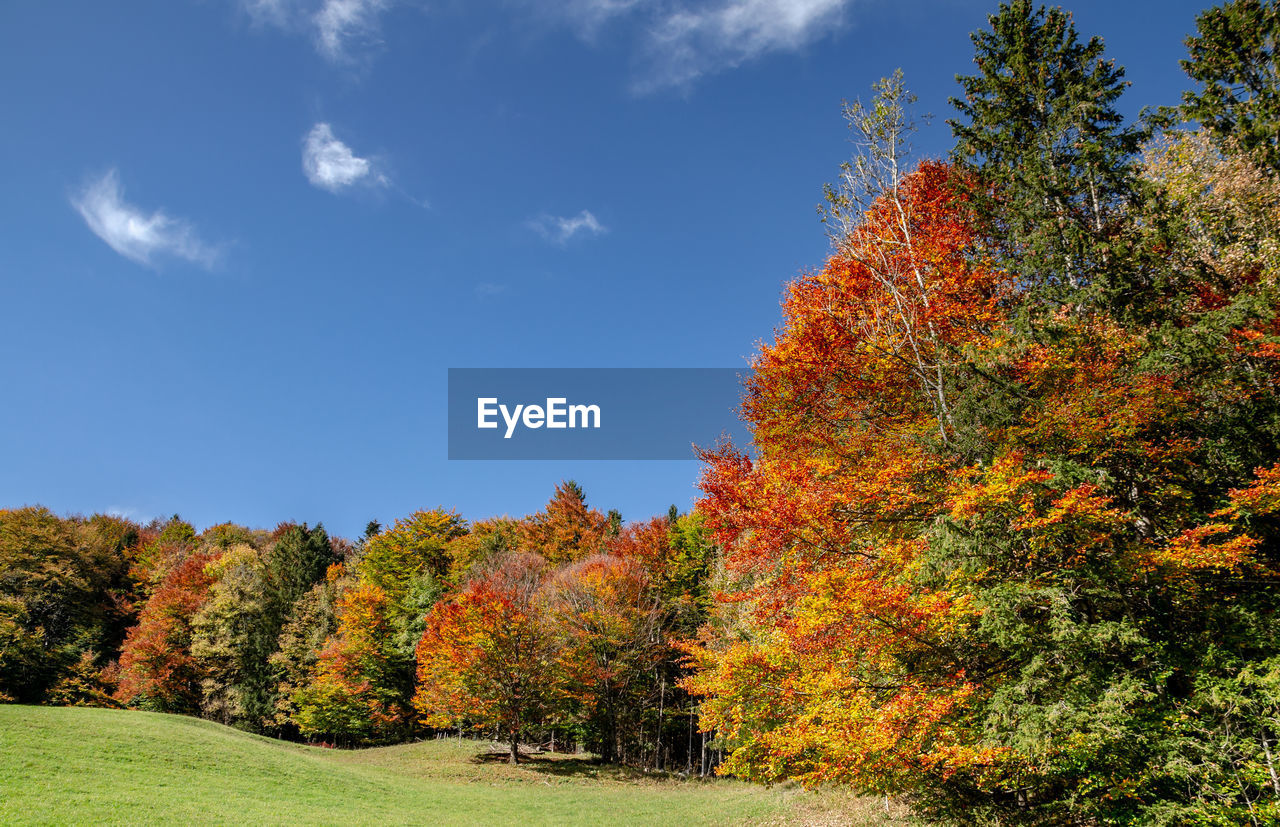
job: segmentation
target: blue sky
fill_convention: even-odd
[[[387,523],[418,508],[446,505],[471,518],[534,512],[563,477],[579,480],[593,505],[637,519],[693,502],[696,462],[448,462],[446,457],[445,380],[447,367],[738,367],[775,328],[782,285],[823,260],[828,244],[814,209],[848,151],[839,105],[899,66],[933,120],[915,142],[920,156],[942,156],[950,148],[947,99],[972,60],[968,35],[996,5],[974,0],[204,0],[110,3],[12,0],[0,9],[0,309],[0,508],[41,503],[60,513],[115,511],[140,519],[177,512],[202,527],[225,519],[257,526],[302,519],[353,537],[370,518]],[[1082,2],[1071,5],[1082,34],[1101,34],[1133,83],[1124,107],[1174,103],[1185,82],[1177,63],[1201,2]]]

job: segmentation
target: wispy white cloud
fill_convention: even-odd
[[[294,33],[308,33],[313,37],[317,51],[333,63],[348,63],[360,50],[378,44],[381,14],[391,5],[392,0],[240,0],[241,7],[256,24],[273,26]]]
[[[548,4],[537,4],[535,0],[530,0],[541,12],[567,22],[579,35],[586,39],[593,39],[600,28],[613,20],[627,15],[635,11],[641,11],[651,4],[652,0],[562,0],[558,3]]]
[[[798,51],[838,27],[854,0],[565,0],[544,6],[585,40],[593,41],[601,27],[629,17],[641,33],[635,43],[638,71],[632,85],[635,92],[646,93],[670,87],[686,87],[700,77],[736,67],[773,52]]]
[[[217,249],[201,241],[190,222],[170,217],[160,210],[148,214],[125,201],[116,170],[112,169],[100,177],[89,182],[80,193],[71,198],[72,205],[81,215],[90,229],[118,253],[138,263],[150,266],[156,256],[172,256],[210,269],[219,257]]]
[[[390,183],[389,179],[375,168],[373,161],[355,155],[349,146],[335,137],[330,124],[321,122],[315,125],[304,139],[302,162],[303,170],[309,182],[314,186],[336,194],[359,184],[386,186]]]
[[[665,14],[650,31],[643,52],[644,71],[634,84],[636,92],[650,92],[661,88],[685,86],[702,76],[733,68],[769,53],[799,50],[829,33],[840,24],[851,0],[718,0],[711,4],[680,8]]]
[[[549,241],[562,246],[578,235],[597,236],[608,232],[608,228],[601,224],[591,212],[584,209],[577,216],[566,217],[543,215],[531,220],[529,226]]]
[[[368,43],[377,39],[378,29],[378,17],[387,6],[386,0],[326,0],[312,18],[317,34],[317,46],[321,53],[331,60],[342,61],[349,58],[348,46],[352,41]]]
[[[294,16],[298,5],[296,0],[241,0],[241,5],[256,24],[268,24],[287,28]]]

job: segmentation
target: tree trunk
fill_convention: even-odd
[[[657,719],[655,746],[655,769],[660,771],[663,769],[662,750],[662,737],[663,731],[662,727],[665,699],[665,673],[661,677],[658,714]]]
[[[1280,777],[1277,773],[1274,757],[1270,747],[1270,742],[1268,737],[1268,733],[1264,730],[1261,737],[1261,741],[1266,759],[1267,765],[1273,788],[1277,796],[1280,796]]]
[[[513,765],[517,764],[519,759],[519,744],[518,735],[514,735],[510,743],[509,763]]]
[[[693,745],[694,721],[694,714],[692,702],[690,702],[689,721],[686,760],[686,773],[692,776],[693,766],[693,756],[692,749]]]

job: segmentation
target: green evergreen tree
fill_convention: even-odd
[[[957,77],[964,97],[951,99],[961,118],[949,121],[958,143],[952,153],[958,165],[976,173],[975,204],[992,240],[1030,286],[1040,288],[1050,300],[1078,302],[1077,291],[1094,283],[1116,261],[1109,248],[1121,207],[1132,191],[1133,159],[1142,135],[1126,125],[1114,106],[1127,85],[1122,68],[1103,58],[1104,42],[1097,37],[1081,42],[1070,14],[1059,9],[1034,8],[1029,0],[1012,0],[989,17],[990,30],[972,33],[978,74]]]
[[[1233,0],[1207,10],[1197,17],[1197,34],[1186,39],[1190,59],[1180,62],[1187,75],[1201,86],[1198,90],[1184,92],[1181,113],[1186,119],[1199,122],[1219,140],[1234,139],[1244,151],[1256,154],[1260,161],[1273,169],[1280,169],[1280,67],[1277,63],[1276,45],[1280,30],[1280,8],[1270,0]]]
[[[321,652],[330,636],[337,632],[337,601],[343,589],[350,585],[351,579],[326,578],[311,588],[296,604],[278,639],[277,649],[270,657],[269,661],[278,677],[275,693],[274,728],[285,734],[297,734],[294,718],[299,713],[293,698],[298,691],[309,684]]]
[[[276,729],[282,668],[271,661],[278,649],[282,631],[302,598],[322,579],[335,557],[327,534],[322,526],[283,524],[261,552],[241,542],[223,554],[216,565],[216,580],[209,600],[194,621],[195,636],[191,651],[203,666],[202,711],[207,717],[255,730]],[[216,542],[228,534],[222,529],[212,539]],[[250,533],[242,531],[238,538],[248,538]]]

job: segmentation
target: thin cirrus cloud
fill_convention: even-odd
[[[241,5],[255,23],[273,26],[289,32],[307,32],[313,38],[317,51],[333,63],[350,63],[362,51],[377,45],[379,41],[380,17],[390,4],[390,0],[262,0],[241,0]]]
[[[608,228],[601,224],[591,212],[584,209],[578,215],[569,217],[542,215],[530,221],[528,225],[544,238],[553,243],[563,246],[576,237],[583,236],[598,236],[608,232]]]
[[[111,169],[101,176],[88,182],[81,192],[71,198],[71,202],[93,232],[119,254],[140,264],[152,266],[157,258],[166,256],[183,260],[211,269],[218,259],[218,250],[200,239],[192,225],[187,221],[171,217],[160,210],[149,213],[125,201],[117,170]]]
[[[852,0],[687,0],[673,4],[652,0],[572,0],[558,7],[557,14],[585,39],[592,40],[598,30],[615,19],[636,18],[642,32],[635,46],[637,69],[631,89],[640,95],[668,88],[686,88],[699,78],[737,67],[771,53],[799,51],[839,27]]]
[[[647,0],[565,0],[555,5],[536,5],[537,0],[530,0],[533,8],[566,22],[578,35],[587,40],[593,40],[600,29],[611,21],[643,9],[650,4]]]
[[[356,155],[349,146],[335,136],[330,125],[322,122],[315,125],[306,136],[303,143],[302,167],[307,180],[315,187],[337,194],[360,185],[371,186],[387,186],[391,183],[386,176],[377,170],[373,161]]]
[[[831,31],[840,21],[849,0],[733,0],[721,5],[696,11],[682,11],[671,14],[651,34],[646,56],[650,70],[635,85],[637,91],[644,92],[671,86],[684,86],[707,74],[733,68],[772,52],[797,51]]]

